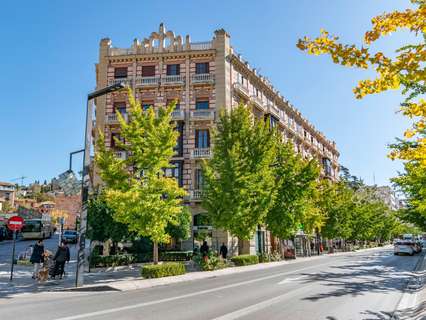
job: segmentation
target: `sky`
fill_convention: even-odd
[[[340,37],[342,42],[361,44],[364,32],[371,27],[371,17],[389,11],[409,6],[409,0],[273,0],[157,1],[146,0],[124,1],[96,0],[86,1],[17,0],[2,3],[0,14],[0,66],[3,74],[0,78],[0,126],[2,134],[0,141],[0,181],[20,181],[15,179],[25,175],[24,183],[51,178],[68,169],[68,153],[83,148],[85,107],[85,97],[95,86],[95,69],[100,39],[108,36],[116,47],[130,47],[134,38],[142,39],[158,29],[160,23],[164,22],[166,28],[184,36],[189,33],[192,41],[210,41],[215,29],[224,28],[231,36],[231,45],[247,60],[272,82],[274,86],[312,123],[330,139],[336,141],[340,154],[340,163],[350,169],[353,174],[363,178],[366,183],[389,184],[389,179],[402,170],[402,165],[387,158],[388,144],[394,142],[395,137],[401,136],[408,123],[397,111],[401,97],[399,92],[389,92],[356,100],[351,90],[358,80],[374,75],[370,72],[346,68],[333,64],[328,56],[309,56],[296,48],[297,40],[305,35],[313,37],[318,35],[321,27]],[[390,52],[407,41],[407,34],[396,33],[379,41],[373,48]],[[76,155],[73,169],[80,170],[82,160]]]

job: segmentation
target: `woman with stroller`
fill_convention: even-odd
[[[61,280],[64,273],[64,269],[65,263],[70,261],[70,252],[68,247],[65,241],[61,241],[61,245],[59,246],[53,259],[55,262],[54,270],[52,276],[54,278],[55,278],[57,274]]]

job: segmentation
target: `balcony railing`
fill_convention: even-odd
[[[196,74],[192,75],[192,77],[191,81],[193,84],[200,83],[214,83],[214,74],[206,73],[202,73],[204,74]]]
[[[193,50],[205,50],[212,49],[212,42],[210,41],[206,41],[208,42],[196,42],[190,43],[190,49]]]
[[[279,120],[280,116],[280,112],[278,108],[274,105],[272,104],[268,104],[268,112],[272,114],[278,118]]]
[[[172,113],[172,119],[175,120],[184,120],[185,118],[185,111],[183,110],[174,110]]]
[[[106,121],[107,124],[117,124],[119,123],[118,119],[117,114],[113,113],[115,114],[107,114]],[[126,113],[121,115],[123,116],[123,117],[126,122],[128,121],[128,114]]]
[[[123,83],[125,85],[131,86],[130,85],[132,84],[132,80],[127,78],[119,78],[115,79],[109,79],[108,81],[108,85],[113,85]]]
[[[190,190],[190,200],[197,201],[201,200],[203,195],[203,191],[199,189],[195,189],[197,190]]]
[[[124,160],[127,158],[126,151],[117,151],[115,152],[114,153],[115,157],[119,159]]]
[[[161,80],[161,83],[166,84],[178,84],[183,85],[185,82],[185,77],[182,75],[165,75],[167,76],[163,76]]]
[[[136,86],[155,86],[159,84],[160,82],[160,77],[156,76],[151,76],[149,77],[140,77],[136,78]]]
[[[192,150],[191,157],[195,159],[202,158],[210,158],[211,156],[211,149],[209,148],[196,148]]]
[[[191,119],[196,120],[214,120],[215,118],[215,113],[213,110],[209,110],[207,109],[205,110],[195,110],[190,112],[190,115]]]
[[[240,83],[236,82],[235,84],[234,82],[234,89],[246,96],[248,98],[250,98],[249,93],[249,91],[247,87],[245,87]]]
[[[266,108],[264,102],[258,97],[254,95],[254,96],[251,97],[252,101],[259,107],[263,110],[266,111]]]

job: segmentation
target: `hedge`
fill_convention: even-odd
[[[192,251],[166,251],[160,253],[160,260],[163,261],[187,261],[191,260],[193,253]]]
[[[146,265],[141,268],[141,276],[144,278],[157,278],[178,275],[185,274],[185,267],[183,263],[175,262],[168,262],[164,263],[155,265],[153,264]]]
[[[247,265],[258,264],[259,262],[259,257],[256,255],[241,255],[233,257],[232,256],[231,261],[237,266],[243,266]]]
[[[135,258],[133,255],[125,254],[106,256],[102,256],[95,254],[94,254],[90,256],[90,263],[91,267],[114,267],[118,266],[129,265],[135,262]]]

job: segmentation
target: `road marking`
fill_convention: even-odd
[[[237,319],[252,313],[259,311],[268,307],[272,305],[280,302],[286,297],[290,295],[292,295],[300,291],[302,291],[306,289],[306,285],[305,287],[301,287],[290,291],[283,294],[267,300],[261,302],[250,306],[245,308],[240,309],[213,319],[211,320],[232,320]]]
[[[278,285],[284,284],[287,283],[294,281],[295,281],[306,278],[306,276],[302,276],[298,277],[292,278],[287,278],[279,282],[278,281]]]
[[[75,315],[66,317],[58,318],[55,320],[71,320],[82,319],[92,317],[134,309],[163,303],[182,299],[197,296],[214,292],[227,289],[241,286],[266,280],[271,279],[285,275],[292,274],[305,270],[312,269],[335,262],[336,261],[327,261],[329,262],[317,265],[303,268],[296,270],[285,272],[263,277],[245,281],[223,286],[210,289],[203,290],[182,295],[158,300],[146,302],[120,307],[114,308],[98,311]]]

